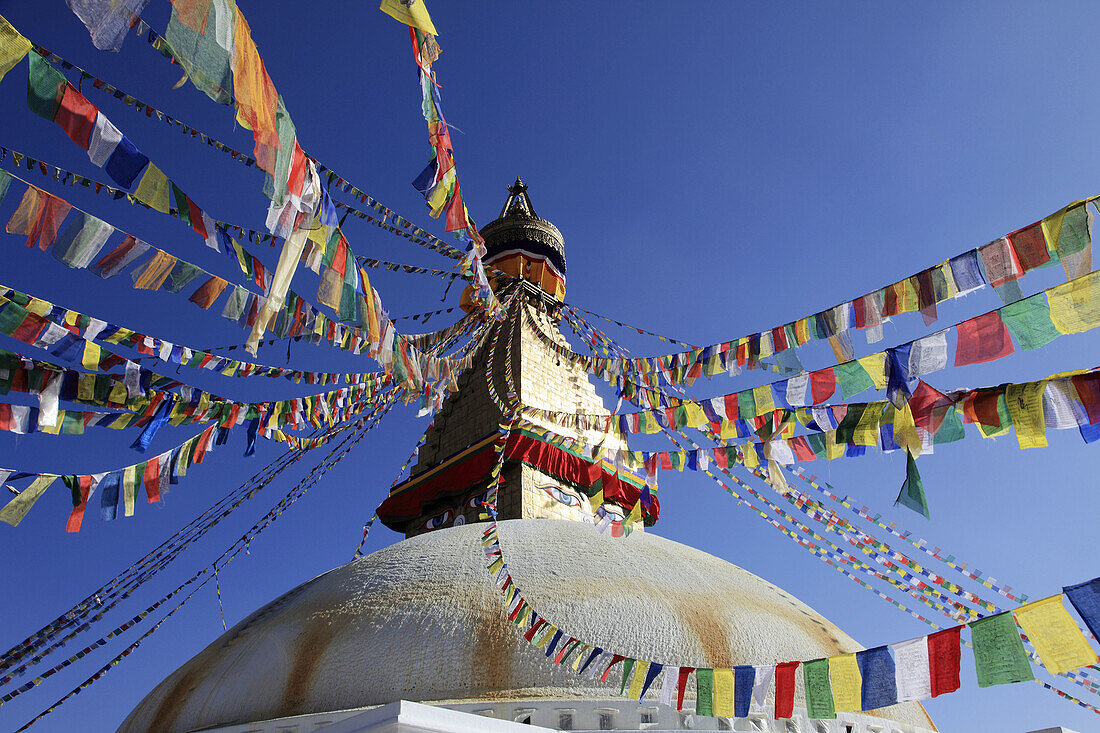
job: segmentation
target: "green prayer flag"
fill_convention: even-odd
[[[923,515],[926,519],[930,519],[930,514],[921,478],[917,469],[914,457],[906,450],[907,460],[906,478],[902,485],[901,490],[895,502],[895,506],[901,504]]]
[[[0,170],[0,203],[2,203],[5,197],[13,177],[5,171]]]
[[[837,365],[833,369],[836,380],[840,387],[843,397],[846,399],[873,387],[874,383],[862,365],[857,361],[851,361]]]
[[[696,698],[696,714],[702,716],[713,716],[712,699],[713,701],[713,670],[701,668],[696,670],[696,681],[697,685]]]
[[[79,212],[58,238],[51,251],[56,259],[71,268],[86,268],[98,255],[115,229],[104,221],[84,212]]]
[[[756,416],[756,409],[754,393],[752,389],[747,389],[738,393],[738,405],[739,415],[741,419],[748,420]]]
[[[829,674],[829,664],[827,658],[808,661],[803,663],[803,667],[808,717],[815,719],[832,719],[836,718]]]
[[[169,292],[174,293],[178,293],[200,275],[205,272],[197,266],[180,259],[173,268],[169,275],[165,288]]]
[[[960,416],[956,405],[951,405],[946,411],[940,426],[934,435],[933,444],[940,444],[952,443],[965,438],[965,431],[963,422]]]
[[[853,442],[855,432],[865,412],[871,407],[871,403],[853,403],[848,405],[848,408],[844,418],[840,422],[836,430],[835,439],[838,444],[844,443],[845,444]]]
[[[623,661],[623,666],[620,695],[625,695],[628,683],[635,664],[637,660],[628,658]]]
[[[1015,621],[1010,611],[974,621],[969,624],[971,632],[978,683],[982,687],[1033,680],[1034,676]]]
[[[36,53],[30,53],[28,57],[30,67],[28,79],[27,96],[28,107],[39,116],[51,121],[55,119],[67,82],[63,75],[58,71],[45,59]]]
[[[1061,335],[1051,320],[1049,304],[1044,294],[1040,294],[1015,302],[1000,309],[1001,318],[1016,343],[1024,350],[1032,350],[1044,346]]]
[[[231,38],[236,20],[235,8],[229,3],[230,13],[219,13],[210,8],[205,19],[205,32],[199,33],[179,18],[177,7],[173,7],[164,38],[170,48],[172,57],[182,66],[194,85],[218,104],[232,104],[233,79],[231,65],[232,61],[230,50],[218,44],[218,39]]]

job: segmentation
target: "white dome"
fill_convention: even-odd
[[[530,647],[504,617],[501,593],[487,573],[479,541],[485,524],[472,524],[419,535],[333,570],[295,588],[236,625],[157,686],[123,722],[120,731],[178,732],[314,712],[342,710],[403,700],[410,701],[607,698],[611,687],[548,663],[543,652]],[[762,664],[788,659],[806,660],[859,650],[863,647],[801,601],[749,572],[693,548],[644,532],[618,540],[586,524],[554,520],[501,521],[500,540],[513,577],[534,608],[571,635],[637,658],[704,667]],[[921,705],[907,702],[871,713],[907,726],[935,729]],[[800,674],[796,706],[805,707]]]

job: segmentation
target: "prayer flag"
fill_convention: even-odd
[[[713,669],[700,668],[696,670],[696,714],[702,716],[713,716]]]
[[[646,666],[645,679],[637,697],[640,701],[643,698],[657,676],[663,670],[663,665],[658,663],[642,662],[638,663]],[[636,677],[640,675],[636,672]]]
[[[6,19],[0,16],[0,80],[30,51],[32,46],[31,42],[16,31]]]
[[[1014,340],[1023,350],[1032,350],[1042,347],[1057,338],[1060,334],[1051,320],[1050,308],[1044,294],[1039,294],[999,308],[1001,318]]]
[[[149,0],[66,0],[67,5],[88,29],[93,45],[99,50],[118,51],[131,27]]]
[[[691,667],[680,667],[677,682],[677,698],[676,709],[679,711],[683,709],[683,704],[686,688],[690,674],[696,669]]]
[[[1015,619],[1035,648],[1044,665],[1051,674],[1061,674],[1078,668],[1095,664],[1099,659],[1064,606],[1061,594],[1023,605],[1014,611]]]
[[[713,672],[713,712],[716,717],[734,717],[735,692],[734,681],[734,673],[732,669],[715,668]]]
[[[903,505],[923,515],[927,519],[931,518],[922,480],[917,469],[913,454],[906,450],[907,462],[906,476],[894,506]]]
[[[861,706],[863,710],[872,710],[892,705],[898,702],[896,683],[895,663],[889,647],[882,646],[857,652],[856,656],[862,682],[861,693]]]
[[[67,82],[62,74],[55,69],[47,60],[36,53],[32,53],[28,57],[30,67],[28,79],[27,96],[28,107],[35,113],[50,121],[54,120],[63,95],[67,86]]]
[[[1043,400],[1046,381],[1018,384],[1010,384],[1006,387],[1005,400],[1020,448],[1023,449],[1047,446]]]
[[[804,682],[808,717],[815,719],[834,719],[836,715],[833,704],[833,699],[829,677],[829,662],[826,658],[808,661],[803,664]]]
[[[438,35],[429,15],[423,0],[382,0],[381,4],[379,9],[397,20],[422,32],[434,36]]]
[[[961,625],[933,633],[927,637],[931,693],[933,697],[953,692],[960,688],[959,676],[961,657]]]
[[[774,717],[778,719],[791,718],[793,713],[795,690],[795,673],[800,662],[796,661],[778,663],[774,669],[775,693]]]
[[[1100,271],[1096,271],[1068,283],[1057,286],[1047,291],[1047,296],[1050,307],[1051,319],[1057,329],[1064,334],[1080,333],[1100,326]]]
[[[132,277],[136,289],[158,290],[165,282],[177,262],[177,258],[161,250],[157,250],[155,255],[151,258],[144,268],[140,270],[134,270]]]
[[[928,699],[932,696],[928,636],[890,645],[894,657],[895,685],[896,695],[899,702]]]
[[[755,667],[745,665],[734,668],[735,680],[734,686],[735,688],[734,695],[735,702],[734,717],[747,717],[749,713],[751,700],[755,681]]]
[[[1064,592],[1094,637],[1100,638],[1100,577],[1095,579],[1063,588]]]
[[[9,501],[0,512],[0,520],[16,528],[29,511],[46,490],[59,476],[48,474],[40,474],[29,486]]]
[[[70,83],[66,84],[54,121],[64,130],[75,143],[85,150],[89,149],[90,140],[98,112],[97,108],[92,104],[74,87]]]
[[[105,222],[85,212],[77,212],[77,216],[60,236],[52,251],[54,257],[71,268],[86,268],[104,247],[114,228]]]
[[[775,667],[771,665],[754,666],[754,680],[750,710],[759,712],[765,709],[767,696],[775,675]]]
[[[1089,231],[1092,216],[1084,203],[1070,208],[1057,216],[1057,220],[1060,231],[1056,234],[1047,230],[1048,221],[1052,222],[1055,217],[1050,217],[1043,221],[1043,226],[1052,250],[1057,252],[1066,275],[1067,280],[1072,280],[1087,274],[1092,270],[1092,244]]]
[[[1015,622],[1010,612],[1005,612],[973,621],[968,624],[971,631],[979,687],[985,687],[1035,679]]]
[[[861,711],[861,676],[855,652],[836,656],[829,658],[829,675],[833,698],[835,712]]]
[[[116,519],[119,500],[122,476],[120,471],[114,471],[106,474],[99,484],[101,492],[101,520],[109,521]]]
[[[982,363],[1002,358],[1012,353],[1014,349],[1011,338],[998,312],[994,311],[962,322],[957,327],[958,341],[954,366],[961,366]]]
[[[150,162],[145,171],[134,194],[135,198],[162,213],[169,214],[170,204],[169,194],[171,185],[169,180],[165,175],[155,164]]]

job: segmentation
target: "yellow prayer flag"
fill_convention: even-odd
[[[846,444],[836,442],[836,430],[829,430],[824,433],[826,440],[826,460],[833,460],[844,456],[846,451]]]
[[[829,675],[833,696],[835,712],[861,711],[861,687],[862,681],[855,653],[850,653],[829,658]]]
[[[132,273],[135,289],[157,290],[164,284],[177,262],[177,258],[161,250],[157,250],[155,254],[140,272],[136,270]]]
[[[50,485],[57,479],[58,475],[42,474],[37,478],[25,489],[8,502],[0,512],[0,520],[14,527],[18,526],[27,513]]]
[[[755,404],[755,410],[756,416],[759,416],[771,413],[776,409],[770,384],[753,388],[752,392]]]
[[[894,441],[902,448],[908,450],[911,455],[918,456],[921,452],[921,441],[915,425],[915,421],[908,403],[904,403],[902,408],[894,411]]]
[[[558,630],[557,628],[551,624],[546,624],[546,628],[544,632],[536,645],[536,649],[544,649],[548,644]]]
[[[869,446],[875,447],[879,445],[879,424],[886,402],[881,401],[870,403],[861,416],[853,432],[852,442],[856,445]]]
[[[169,199],[170,182],[165,175],[154,163],[150,162],[144,173],[134,194],[136,198],[159,212],[167,214],[170,208]]]
[[[30,312],[40,316],[45,317],[51,313],[53,306],[53,304],[42,299],[32,297],[24,308]]]
[[[1074,621],[1064,607],[1061,594],[1021,606],[1014,613],[1016,620],[1034,646],[1048,671],[1053,674],[1061,674],[1077,668],[1095,664],[1099,659]]]
[[[1043,394],[1046,384],[1045,380],[1037,382],[1008,385],[1004,396],[1020,448],[1023,449],[1047,446],[1043,400]]]
[[[736,428],[736,424],[732,421],[723,418],[721,422],[720,436],[722,440],[732,440],[737,438],[738,434]]]
[[[640,699],[645,679],[650,663],[649,661],[638,660],[634,667],[632,680],[628,692],[629,699]]]
[[[379,10],[405,24],[416,28],[427,34],[434,36],[438,35],[426,8],[423,0],[382,0]]]
[[[872,380],[876,389],[880,390],[885,388],[887,384],[885,373],[885,362],[886,356],[885,352],[880,352],[857,359],[858,363],[862,366]]]
[[[581,653],[576,656],[571,665],[573,670],[577,671],[582,660],[585,659],[592,647],[585,643],[581,643]]]
[[[24,37],[4,18],[0,15],[0,79],[27,55],[32,45],[30,41]]]
[[[697,403],[691,402],[683,402],[686,414],[688,427],[697,428],[705,427],[709,422],[701,407]]]
[[[89,371],[98,371],[101,357],[101,348],[93,342],[87,341],[84,345],[82,360],[82,366]],[[83,380],[81,380],[81,386],[83,386]]]
[[[712,709],[714,715],[721,717],[734,717],[734,683],[735,677],[732,669],[721,669],[715,668],[713,672],[713,680]]]
[[[1047,244],[1048,251],[1052,252],[1056,252],[1062,226],[1065,215],[1069,209],[1080,202],[1075,203],[1065,207],[1051,215],[1043,219],[1041,223],[1041,228]]]
[[[93,400],[95,395],[95,375],[87,374],[82,374],[78,379],[78,385],[77,398],[83,400]]]
[[[1100,325],[1100,271],[1095,271],[1090,274],[1046,291],[1051,314],[1051,320],[1061,334],[1071,334],[1084,332]]]

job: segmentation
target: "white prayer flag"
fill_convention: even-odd
[[[927,636],[890,645],[894,656],[897,696],[898,702],[927,699],[931,697],[931,682]]]

